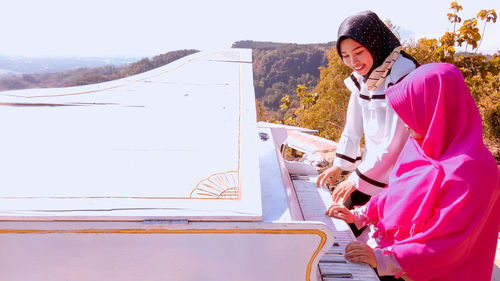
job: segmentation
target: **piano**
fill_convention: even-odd
[[[355,239],[345,222],[325,216],[326,208],[331,202],[328,190],[315,187],[315,170],[305,166],[289,170],[290,164],[281,156],[280,147],[287,139],[287,129],[261,124],[257,127],[253,86],[251,49],[229,49],[220,51],[196,53],[159,68],[127,78],[92,85],[63,88],[33,89],[0,92],[0,172],[0,280],[18,281],[41,280],[59,281],[136,280],[146,281],[285,280],[290,281],[379,280],[373,270],[366,264],[349,263],[343,257],[345,244]]]

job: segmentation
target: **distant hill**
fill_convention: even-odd
[[[324,43],[299,44],[293,43],[286,43],[272,42],[262,41],[244,40],[233,43],[232,48],[249,48],[255,50],[272,50],[276,49],[280,47],[292,45],[304,47],[317,47],[330,48],[336,45],[335,41]]]
[[[281,98],[288,93],[291,97],[295,97],[296,89],[298,84],[306,85],[310,89],[314,88],[318,81],[320,73],[319,66],[327,66],[328,60],[327,61],[326,51],[335,46],[335,42],[311,44],[278,43],[272,42],[250,41],[237,41],[231,46],[234,48],[251,48],[253,55],[254,86],[257,99],[262,102],[264,106],[274,111],[279,109]]]
[[[144,72],[162,66],[192,53],[199,52],[196,50],[178,50],[159,55],[152,58],[144,58],[135,62],[123,65],[108,65],[91,68],[87,67],[68,70],[63,72],[45,73],[38,73],[15,75],[7,76],[0,78],[0,91],[9,90],[31,88],[41,88],[64,87],[86,85],[114,80]],[[54,68],[57,66],[50,66]]]
[[[334,46],[335,42],[311,44],[278,43],[246,40],[235,42],[231,47],[236,48],[252,48],[255,95],[257,99],[270,110],[275,111],[279,109],[281,98],[287,94],[295,98],[297,84],[306,85],[309,89],[313,89],[319,80],[319,67],[327,65],[326,51]],[[0,91],[5,90],[32,88],[63,87],[98,83],[117,79],[137,74],[166,64],[197,51],[198,50],[180,50],[166,53],[152,58],[145,58],[132,63],[122,64],[126,61],[110,61],[98,67],[77,67],[83,60],[78,58],[70,62],[64,59],[58,60],[52,59],[53,65],[47,60],[42,59],[30,62],[25,60],[6,62],[5,58],[0,57],[0,68],[20,72],[25,74],[0,77]],[[59,69],[63,67],[76,66],[71,69],[62,71],[46,72],[51,69]],[[39,69],[38,73],[31,73],[28,69]],[[10,63],[10,68],[4,67]],[[90,57],[87,62],[93,61]],[[98,63],[95,57],[93,62]]]
[[[19,75],[20,73],[10,70],[6,69],[1,69],[0,67],[0,77],[12,75]]]
[[[11,56],[0,56],[0,69],[12,72],[13,73],[25,74],[40,73],[48,73],[61,72],[74,69],[83,68],[90,68],[108,66],[110,65],[119,66],[131,63],[141,59],[137,57],[33,57]]]

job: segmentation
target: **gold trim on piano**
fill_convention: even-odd
[[[230,200],[239,199],[240,190],[239,183],[239,176],[238,171],[227,171],[229,172],[217,173],[213,174],[197,183],[195,187],[191,192],[189,196],[191,198],[201,198],[224,199],[228,199]]]
[[[327,234],[317,229],[183,229],[179,230],[165,229],[89,229],[67,230],[53,230],[31,229],[0,229],[0,234],[215,234],[285,234],[299,234],[297,235],[311,234],[318,235],[321,239],[318,246],[309,260],[306,272],[306,281],[310,281],[310,278],[313,262],[325,244],[327,239]]]

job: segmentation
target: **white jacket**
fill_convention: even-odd
[[[351,92],[346,119],[346,124],[337,147],[337,153],[333,164],[347,171],[355,171],[347,178],[359,191],[372,196],[383,190],[388,182],[389,176],[400,153],[409,135],[408,131],[387,100],[384,93],[385,89],[398,82],[416,67],[414,62],[400,54],[386,79],[384,87],[380,87],[373,91],[368,90],[363,81],[363,77],[355,72],[345,80],[345,84]],[[365,145],[364,152],[361,158],[360,141],[363,135],[365,136]]]

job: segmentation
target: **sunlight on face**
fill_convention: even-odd
[[[341,56],[344,63],[359,74],[364,75],[368,74],[373,65],[373,59],[369,51],[365,47],[354,40],[349,38],[348,38],[341,41],[340,46]]]

